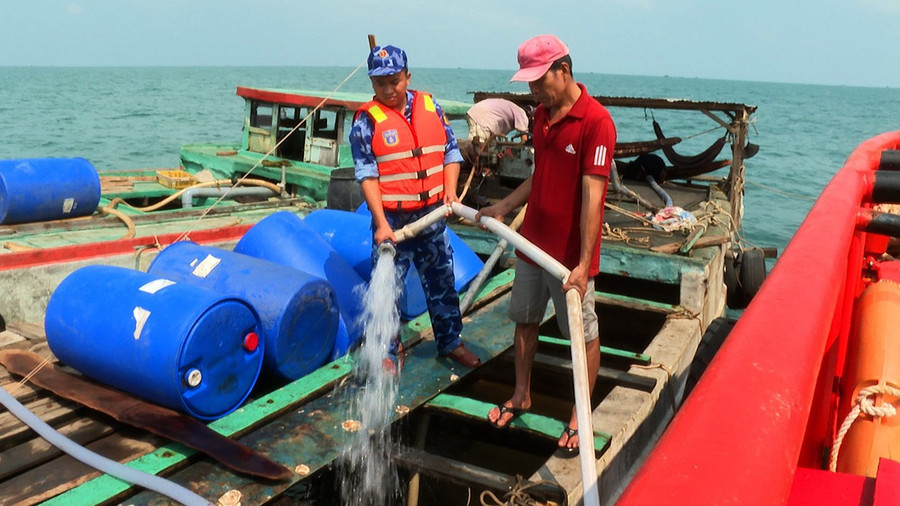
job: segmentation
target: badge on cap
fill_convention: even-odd
[[[391,129],[383,132],[383,139],[386,146],[394,146],[398,144],[398,133],[396,129]]]

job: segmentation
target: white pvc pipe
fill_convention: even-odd
[[[565,282],[570,272],[566,267],[519,234],[513,231],[502,222],[491,217],[482,216],[480,221],[475,221],[476,210],[455,201],[452,205],[453,212],[459,216],[483,226],[497,235],[505,239],[516,248],[556,278]]]
[[[451,210],[448,206],[442,205],[414,222],[408,224],[394,232],[398,242],[406,240],[416,235],[429,226],[444,218]]]
[[[446,216],[450,211],[450,207],[442,205],[415,221],[404,226],[394,231],[394,235],[399,243],[415,236],[429,226],[435,223]],[[395,245],[388,240],[378,245],[377,252],[380,255],[385,254],[396,255],[396,250]]]
[[[579,430],[580,459],[583,491],[583,503],[588,506],[599,505],[599,495],[591,414],[591,409],[587,373],[587,361],[583,329],[582,298],[577,290],[571,289],[566,293],[567,311],[570,334],[576,413]],[[485,227],[492,232],[505,239],[534,262],[565,284],[570,273],[566,267],[526,239],[495,218],[484,216],[476,222],[477,211],[454,201],[451,208],[455,214]]]
[[[205,506],[213,504],[195,493],[171,481],[124,465],[97,454],[81,446],[62,435],[22,405],[9,393],[4,388],[0,387],[0,402],[15,416],[46,440],[61,450],[78,460],[91,467],[128,483],[135,484],[157,492],[187,506]]]

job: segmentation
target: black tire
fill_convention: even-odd
[[[685,396],[691,391],[698,381],[715,355],[724,343],[736,321],[724,317],[720,317],[713,320],[707,328],[701,339],[698,349],[691,364],[688,377],[685,388]]]
[[[742,257],[739,279],[740,283],[740,290],[743,300],[744,308],[748,305],[759,290],[766,277],[766,272],[765,255],[763,249],[755,248],[744,251]]]
[[[734,252],[730,250],[726,252],[724,262],[724,283],[726,287],[726,303],[729,308],[734,309],[742,309],[746,306],[743,303],[743,297],[740,291],[740,283],[738,278],[741,262],[741,256],[740,252]]]

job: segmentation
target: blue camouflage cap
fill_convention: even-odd
[[[368,76],[383,76],[396,74],[407,67],[407,54],[401,49],[391,45],[385,46],[377,46],[372,49],[367,59],[368,71]]]

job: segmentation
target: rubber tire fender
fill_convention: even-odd
[[[734,309],[742,309],[745,307],[740,289],[739,275],[741,263],[741,251],[726,250],[724,261],[724,271],[723,280],[726,287],[726,303],[729,308]]]
[[[740,288],[740,292],[743,299],[744,308],[748,305],[759,290],[767,275],[766,271],[765,256],[764,251],[758,247],[744,251],[742,256],[739,274]]]

